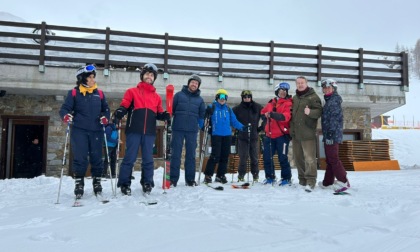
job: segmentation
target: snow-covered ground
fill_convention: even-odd
[[[9,179],[0,181],[0,233],[2,251],[211,251],[349,251],[418,251],[420,244],[420,172],[417,146],[420,141],[420,130],[374,130],[374,138],[388,138],[394,141],[394,155],[403,169],[399,171],[361,172],[349,172],[348,176],[352,186],[351,195],[336,196],[329,190],[316,189],[313,193],[308,193],[296,186],[285,188],[257,185],[248,190],[233,189],[226,183],[224,191],[217,191],[202,185],[194,188],[184,186],[182,177],[177,188],[170,189],[164,196],[161,188],[155,188],[151,194],[159,204],[146,206],[140,192],[139,172],[134,173],[133,194],[130,198],[117,193],[117,198],[112,198],[110,180],[103,182],[105,196],[111,200],[108,204],[100,204],[92,194],[91,180],[87,181],[82,207],[71,207],[73,202],[73,179],[64,176],[60,204],[56,204],[59,179],[41,176],[34,179]],[[159,168],[155,173],[155,181],[160,186],[163,169]],[[293,175],[297,184],[297,171],[293,168]],[[322,179],[324,172],[319,170],[318,180]]]

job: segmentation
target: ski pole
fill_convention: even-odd
[[[251,153],[250,154],[251,150],[251,123],[248,123],[248,147],[247,164],[247,180],[248,184],[250,182],[249,177],[250,168],[251,162],[251,155],[250,157]]]
[[[205,155],[207,144],[208,133],[209,125],[209,118],[207,117],[205,118],[204,127],[204,131],[202,143],[200,155],[199,168],[198,185],[200,185],[202,169],[203,164],[203,160]]]
[[[69,136],[70,128],[70,122],[71,124],[70,120],[67,125],[66,132],[66,137],[65,141],[63,157],[62,162],[62,167],[60,176],[60,180],[59,184],[57,200],[56,204],[59,204],[59,200],[61,191],[62,179],[63,175],[64,167],[66,163],[66,161],[67,145]]]
[[[115,197],[116,197],[116,193],[114,189],[113,180],[111,171],[109,155],[108,148],[106,133],[105,125],[103,125],[104,138],[106,150],[106,156],[108,163],[108,168],[107,166],[108,172],[110,175],[110,180],[112,192],[114,196]]]
[[[269,141],[270,153],[270,157],[271,165],[270,163],[272,170],[272,180],[273,178],[272,186],[274,186],[275,169],[274,165],[273,156],[272,147],[271,128],[271,116],[268,120],[269,126],[269,139],[270,143]]]
[[[164,164],[163,181],[162,187],[163,189],[163,194],[166,194],[166,189],[170,189],[168,188],[167,187],[167,151],[168,129],[168,123],[165,119],[164,131],[163,136],[163,141],[164,159]]]
[[[115,182],[114,189],[115,195],[114,195],[116,198],[117,184],[117,180],[119,173],[119,164],[120,146],[121,128],[121,121],[119,120],[117,124],[118,133],[117,146],[116,154],[115,175]]]

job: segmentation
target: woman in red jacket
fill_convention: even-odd
[[[290,88],[290,84],[283,82],[275,86],[275,93],[276,97],[269,101],[267,105],[262,109],[261,114],[265,116],[265,121],[266,121],[264,142],[263,143],[264,149],[263,153],[264,167],[266,179],[263,184],[272,184],[276,183],[276,178],[275,173],[273,156],[277,151],[279,161],[281,168],[281,179],[280,186],[289,185],[291,184],[291,170],[288,158],[288,149],[290,140],[289,129],[290,128],[289,123],[291,119],[291,114],[292,100],[290,95],[288,95],[288,91]]]

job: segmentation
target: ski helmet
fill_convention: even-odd
[[[290,88],[290,87],[289,83],[285,82],[282,82],[278,84],[275,87],[275,95],[278,97],[279,90],[282,89],[286,91],[286,92],[288,96],[288,91]]]
[[[252,101],[252,92],[249,90],[243,90],[241,93],[241,98],[244,99],[246,97],[250,97]]]
[[[216,100],[221,99],[223,99],[227,100],[228,98],[228,94],[226,90],[224,89],[221,89],[217,90],[217,92],[215,98]]]
[[[146,72],[152,72],[154,75],[154,79],[153,83],[156,79],[158,74],[158,69],[155,64],[150,63],[146,63],[148,64],[145,64],[140,73],[140,80],[143,81],[143,77]]]
[[[327,80],[323,80],[321,83],[321,85],[323,88],[326,87],[332,86],[335,90],[337,87],[337,82],[333,79],[325,79]]]
[[[190,76],[187,83],[187,87],[189,85],[191,80],[194,80],[198,82],[198,88],[200,88],[201,83],[201,79],[198,75],[194,74]]]
[[[76,75],[77,81],[77,85],[84,84],[86,85],[86,80],[92,73],[96,78],[96,67],[93,65],[88,65],[84,67],[80,67],[77,71]]]

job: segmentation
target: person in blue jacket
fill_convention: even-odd
[[[102,177],[113,178],[115,178],[116,174],[115,169],[116,169],[117,151],[117,147],[119,139],[118,138],[118,130],[116,126],[115,119],[114,117],[114,120],[107,125],[105,129],[107,144],[108,145],[104,146],[108,148],[108,154],[104,159],[104,164]],[[108,163],[110,166],[111,170],[111,174],[107,174],[109,173],[108,168]],[[108,157],[109,159],[109,164],[108,161]]]
[[[75,187],[74,192],[77,198],[82,198],[84,191],[84,179],[89,162],[91,166],[91,173],[93,180],[93,190],[96,195],[102,193],[101,178],[103,169],[102,148],[104,137],[103,126],[107,125],[110,115],[109,107],[103,92],[97,88],[97,84],[95,80],[96,74],[96,69],[92,64],[87,66],[79,68],[76,74],[77,80],[77,85],[74,89],[69,91],[65,100],[59,112],[60,116],[66,124],[73,122],[72,130],[70,139],[73,156],[72,169],[74,173],[75,183]]]
[[[227,165],[230,152],[232,129],[231,131],[231,126],[242,131],[247,131],[247,127],[240,123],[237,119],[231,108],[227,104],[228,95],[227,91],[223,89],[219,89],[216,94],[214,102],[207,107],[206,112],[206,116],[211,117],[211,154],[206,166],[204,174],[205,174],[204,183],[211,183],[216,164],[218,164],[218,167],[215,182],[219,182],[225,184],[227,180],[225,175],[227,171]]]
[[[203,127],[205,111],[206,107],[203,99],[200,95],[201,91],[199,90],[201,83],[201,78],[197,75],[192,75],[188,80],[187,85],[184,85],[181,91],[177,92],[174,97],[173,104],[173,114],[172,135],[171,146],[172,152],[170,168],[170,180],[171,186],[176,186],[179,179],[180,173],[181,156],[184,139],[185,141],[185,159],[184,163],[185,173],[185,184],[188,186],[196,186],[197,184],[195,180],[197,137],[198,129]]]

